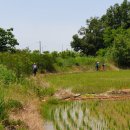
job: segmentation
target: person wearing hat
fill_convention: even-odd
[[[38,68],[35,62],[33,65],[33,74],[35,77],[38,69]]]
[[[100,70],[99,69],[99,62],[96,62],[96,66],[94,67],[96,67],[96,71]]]

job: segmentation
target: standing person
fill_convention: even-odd
[[[99,62],[96,62],[96,69],[98,72],[99,68]]]
[[[104,72],[105,68],[105,63],[103,63],[102,65],[102,69]]]
[[[38,69],[38,68],[35,62],[33,65],[33,74],[35,77]]]

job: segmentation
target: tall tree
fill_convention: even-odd
[[[103,37],[103,29],[102,22],[98,19],[100,18],[94,17],[95,18],[91,18],[86,21],[87,25],[87,27],[82,27],[79,31],[79,35],[81,35],[81,37],[80,39],[78,35],[74,35],[73,37],[73,41],[71,43],[71,47],[74,48],[75,51],[80,51],[87,55],[95,55],[97,51],[101,48],[104,48]]]
[[[113,29],[117,29],[118,27],[122,27],[126,29],[130,27],[130,2],[129,2],[126,0],[124,0],[122,4],[121,5],[117,4],[114,4],[116,5],[110,7],[109,9],[108,7],[106,14],[101,17],[103,18],[101,18],[106,28],[107,27],[111,27]]]
[[[116,35],[113,31],[119,28],[126,29],[130,28],[130,2],[129,2],[126,0],[124,0],[122,4],[121,5],[117,4],[108,8],[106,14],[105,14],[100,18],[95,17],[87,20],[87,25],[86,27],[82,27],[79,31],[77,36],[77,34],[73,36],[73,41],[71,42],[71,46],[75,51],[79,51],[82,52],[87,55],[96,55],[96,52],[100,50],[101,49],[107,48],[113,46],[113,42],[114,38]]]
[[[114,30],[115,36],[113,42],[113,46],[111,48],[111,54],[113,61],[115,61],[116,64],[120,66],[130,66],[130,29],[125,30],[127,29],[125,29],[119,28],[116,30]]]
[[[19,44],[15,38],[12,32],[13,30],[13,28],[12,28],[5,30],[2,28],[0,28],[0,52],[7,51],[13,51],[14,50],[16,45],[20,45]]]
[[[130,27],[130,2],[126,1],[128,0],[123,0],[125,1],[121,4],[121,9],[122,19],[121,23],[122,21],[122,27],[126,28],[126,29]]]

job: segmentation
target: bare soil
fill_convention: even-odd
[[[86,100],[93,99],[108,100],[121,100],[130,99],[130,89],[115,90],[104,92],[106,93],[96,94],[87,94],[83,95],[77,94],[72,93],[71,90],[69,90],[61,89],[57,91],[54,96],[59,99],[66,100]]]
[[[37,107],[40,105],[38,103],[40,102],[37,100],[31,100],[33,101],[29,101],[25,106],[23,110],[16,112],[10,114],[10,118],[14,120],[20,120],[24,122],[25,122],[29,129],[30,130],[43,130],[43,121],[39,113],[39,111]]]

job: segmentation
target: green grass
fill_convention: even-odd
[[[75,73],[53,74],[49,74],[44,76],[44,81],[45,79],[48,83],[49,81],[50,86],[55,88],[57,89],[62,88],[66,88],[73,89],[71,90],[75,92],[86,93],[99,93],[104,92],[109,90],[118,89],[123,89],[130,88],[130,70],[122,70],[118,71],[114,71],[98,72],[87,72]]]

